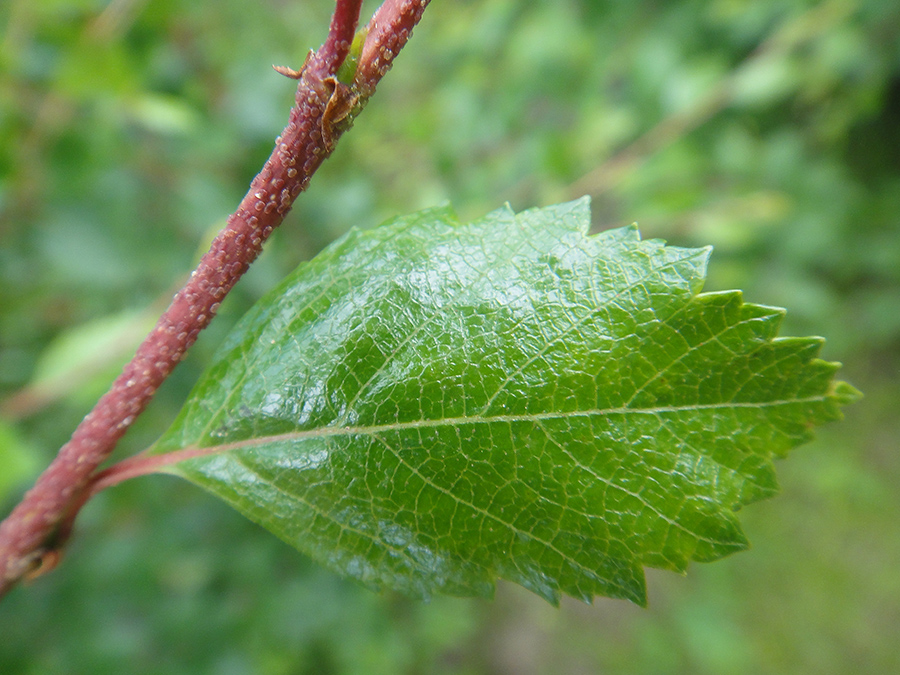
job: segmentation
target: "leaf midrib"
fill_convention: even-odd
[[[653,415],[710,410],[727,410],[737,408],[754,409],[776,407],[786,405],[824,402],[829,396],[826,395],[761,402],[729,402],[675,406],[660,406],[648,408],[632,408],[624,407],[568,411],[552,411],[529,414],[517,414],[485,416],[481,415],[417,420],[376,425],[354,426],[324,426],[268,436],[257,436],[243,440],[209,446],[186,445],[176,450],[158,453],[159,457],[185,455],[185,459],[262,446],[272,443],[296,441],[318,438],[355,435],[374,436],[382,433],[426,428],[451,427],[480,424],[532,422],[583,417],[625,415]],[[168,465],[184,460],[174,458]]]

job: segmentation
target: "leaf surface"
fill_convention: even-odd
[[[561,592],[587,600],[601,594],[645,603],[644,565],[683,571],[690,560],[711,561],[748,545],[734,511],[777,490],[772,460],[810,437],[813,426],[840,417],[838,407],[854,398],[855,389],[832,380],[838,365],[818,360],[820,338],[776,338],[783,310],[743,303],[739,292],[700,294],[709,250],[668,247],[657,241],[641,241],[635,226],[588,236],[589,200],[515,214],[505,207],[473,223],[461,224],[447,207],[425,210],[364,232],[353,231],[297,270],[253,308],[237,327],[153,453],[185,451],[193,457],[165,467],[207,489],[316,560],[375,588],[390,587],[423,597],[437,591],[459,594],[491,594],[496,577],[508,578],[557,603]]]

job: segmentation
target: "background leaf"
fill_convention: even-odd
[[[601,594],[645,603],[644,565],[683,571],[690,560],[715,560],[747,545],[733,511],[776,490],[771,458],[808,439],[811,426],[839,417],[838,405],[851,397],[852,387],[833,388],[834,365],[815,359],[822,339],[774,339],[783,311],[742,303],[739,292],[700,294],[709,249],[682,249],[640,239],[634,226],[586,237],[591,217],[586,199],[516,215],[507,207],[465,226],[446,208],[425,210],[366,232],[353,231],[297,271],[255,307],[230,337],[177,420],[153,452],[203,447],[204,455],[171,466],[171,470],[198,483],[321,563],[378,588],[386,586],[427,597],[430,593],[489,594],[498,575],[557,602],[561,591],[586,600]]]
[[[0,419],[0,500],[4,499],[17,483],[35,476],[39,468],[33,450],[20,437],[14,428]]]

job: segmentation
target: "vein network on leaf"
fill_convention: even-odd
[[[585,600],[601,594],[645,603],[644,565],[683,571],[691,560],[712,561],[748,545],[735,514],[743,505],[771,495],[777,488],[772,460],[809,438],[811,427],[840,416],[838,408],[854,396],[849,386],[832,382],[837,365],[818,360],[819,338],[776,338],[783,310],[744,303],[739,292],[700,294],[710,251],[641,240],[634,225],[589,236],[589,203],[586,199],[516,214],[507,206],[471,223],[461,223],[447,206],[395,219],[369,231],[354,230],[298,269],[254,308],[233,332],[172,427],[153,450],[158,453],[198,452],[165,468],[209,490],[322,564],[376,588],[392,587],[412,594],[490,594],[498,576],[518,583],[555,603],[563,592]]]

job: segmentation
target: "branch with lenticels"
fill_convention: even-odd
[[[0,526],[0,598],[23,578],[31,578],[51,570],[58,562],[78,511],[94,492],[97,477],[103,473],[107,484],[117,483],[99,470],[118,442],[216,313],[221,301],[260,253],[264,242],[284,218],[319,166],[331,153],[339,137],[351,125],[407,40],[430,0],[386,0],[361,32],[356,32],[362,0],[337,0],[327,39],[319,50],[310,53],[300,70],[276,66],[277,71],[298,80],[296,103],[273,151],[247,193],[186,283],[111,387],[79,425],[48,468]]]

